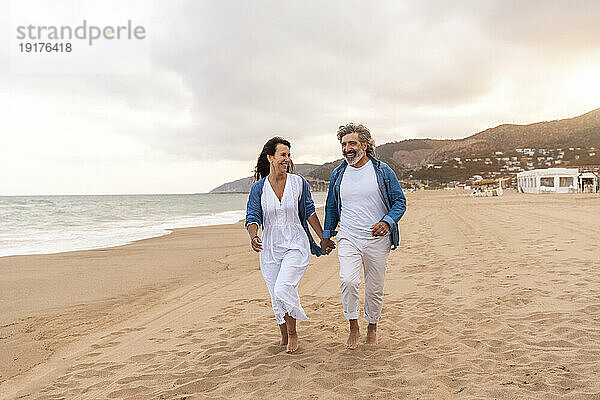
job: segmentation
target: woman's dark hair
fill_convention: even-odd
[[[270,164],[267,155],[275,155],[277,144],[282,144],[290,148],[291,148],[290,142],[280,137],[276,136],[268,140],[265,144],[258,158],[256,166],[254,169],[254,176],[255,182],[265,177],[269,174],[270,170]],[[291,160],[287,172],[293,172],[294,166]]]

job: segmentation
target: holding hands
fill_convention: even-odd
[[[371,233],[373,237],[377,237],[384,236],[389,232],[389,227],[388,223],[384,221],[381,221],[371,226]],[[320,244],[321,248],[324,252],[327,256],[331,251],[335,249],[335,242],[329,238],[322,238]]]
[[[320,244],[321,248],[326,255],[328,255],[334,248],[335,250],[335,242],[333,241],[329,238],[322,238]]]

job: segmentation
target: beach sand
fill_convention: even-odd
[[[361,346],[355,351],[343,349],[348,329],[341,310],[337,254],[313,259],[300,286],[302,303],[311,321],[299,323],[300,350],[290,356],[278,343],[278,331],[257,262],[242,224],[180,229],[169,235],[108,249],[0,258],[0,398],[51,399],[213,399],[217,398],[368,399],[600,399],[600,195],[529,195],[506,192],[504,197],[472,198],[464,191],[410,192],[407,212],[401,223],[402,243],[389,259],[379,346],[364,346],[365,324],[361,319]]]

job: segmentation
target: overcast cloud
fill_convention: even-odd
[[[340,157],[335,132],[339,125],[350,121],[363,122],[370,128],[378,144],[411,138],[461,138],[502,123],[526,123],[574,116],[600,107],[600,52],[597,41],[600,36],[600,3],[596,1],[454,1],[377,1],[313,1],[305,2],[253,1],[105,2],[80,2],[74,16],[101,24],[117,17],[139,21],[146,26],[149,59],[131,60],[147,66],[148,73],[101,73],[27,74],[12,71],[9,47],[15,32],[15,2],[0,0],[3,39],[0,43],[0,195],[80,193],[184,193],[207,191],[223,182],[249,175],[262,144],[275,133],[291,140],[294,162],[325,162]],[[58,3],[66,7],[76,2],[24,2],[31,5],[31,19],[44,20]]]

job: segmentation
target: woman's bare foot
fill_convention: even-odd
[[[285,323],[279,325],[281,334],[281,338],[280,345],[282,345],[283,346],[288,344],[288,338],[287,327]]]
[[[367,329],[367,333],[366,344],[374,345],[378,345],[377,332],[377,325],[375,324],[369,324]]]
[[[298,348],[298,336],[296,332],[292,333],[288,332],[288,342],[286,350],[287,353],[291,353],[295,352]]]
[[[288,338],[286,350],[287,353],[291,353],[295,352],[298,348],[298,336],[296,330],[296,320],[292,317],[287,314],[286,313],[285,317],[287,332],[287,338]]]
[[[359,332],[359,326],[357,320],[350,320],[350,333],[347,341],[345,345],[346,350],[347,349],[351,349],[352,350],[357,348],[358,346]]]

